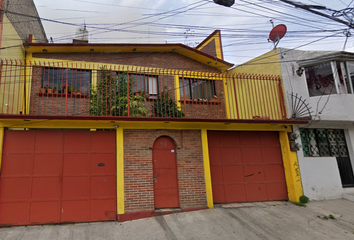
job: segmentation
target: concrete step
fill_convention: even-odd
[[[343,194],[343,198],[350,201],[354,202],[354,193],[345,193],[347,194]]]

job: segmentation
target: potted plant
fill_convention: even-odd
[[[54,86],[53,88],[53,92],[54,94],[58,94],[59,92],[58,88],[56,87],[58,86]]]
[[[74,94],[75,96],[77,89],[75,87],[71,87],[71,94]]]
[[[46,93],[46,91],[45,86],[44,88],[40,88],[40,93]]]
[[[50,84],[46,84],[45,88],[46,92],[52,94],[53,93],[53,89],[48,85]]]
[[[209,98],[209,102],[219,102],[218,96],[216,95],[214,95],[214,97],[210,99]]]
[[[192,99],[189,97],[183,96],[185,97],[180,97],[180,101],[187,101]]]
[[[71,92],[71,87],[69,82],[68,84],[66,84],[62,85],[63,94],[64,92],[65,94],[68,93],[70,94]]]
[[[146,92],[143,92],[143,95],[145,99],[149,99],[150,98],[150,94]]]
[[[81,95],[81,90],[80,89],[76,89],[76,95]]]

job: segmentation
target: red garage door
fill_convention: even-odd
[[[56,131],[40,130],[38,131],[6,131],[4,140],[3,157],[0,182],[0,225],[4,226],[11,225],[21,225],[51,223],[80,222],[116,220],[116,175],[115,132],[65,131]]]
[[[287,200],[287,192],[278,134],[277,132],[243,132],[221,131],[208,131],[208,135],[209,151],[214,202],[219,203],[244,202],[279,200]]]

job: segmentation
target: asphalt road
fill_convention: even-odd
[[[132,221],[120,223],[116,222],[108,222],[76,224],[0,228],[0,240],[7,240],[96,240],[105,239],[103,240],[164,239],[245,239],[249,240],[256,239],[307,239],[338,239],[342,240],[349,239],[354,240],[354,203],[343,199],[333,200],[314,202],[309,203],[306,207],[297,206],[291,203],[283,202],[247,204],[233,204],[209,210],[175,214]]]

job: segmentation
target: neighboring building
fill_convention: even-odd
[[[11,59],[24,60],[24,51],[23,42],[28,42],[30,33],[34,37],[31,41],[43,42],[47,42],[47,38],[45,32],[34,3],[33,0],[0,0],[0,7],[1,11],[0,18],[0,49],[1,47],[0,56],[3,59]]]
[[[182,44],[95,44],[85,43],[69,44],[25,43],[26,65],[3,60],[0,89],[8,90],[8,82],[25,82],[10,90],[13,94],[0,98],[0,141],[2,161],[0,184],[0,225],[22,225],[48,223],[103,221],[115,220],[123,221],[173,212],[212,208],[214,203],[220,203],[283,200],[297,201],[302,194],[302,190],[296,156],[290,149],[287,133],[291,131],[291,125],[308,122],[303,120],[290,120],[286,118],[281,81],[279,76],[255,76],[231,74],[225,71],[233,65],[223,60],[220,31],[216,31],[194,49]],[[13,75],[15,69],[26,69],[22,75]]]
[[[234,69],[235,72],[249,72],[282,75],[285,92],[285,97],[289,110],[288,117],[294,119],[313,118],[307,125],[294,126],[292,131],[301,136],[296,141],[303,146],[298,152],[298,156],[304,194],[315,200],[338,198],[342,198],[354,193],[354,178],[353,174],[354,152],[354,111],[352,107],[354,100],[354,54],[349,52],[305,51],[280,48],[269,52],[246,63]]]

